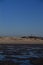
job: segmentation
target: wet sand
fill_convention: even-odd
[[[43,45],[41,44],[36,45],[38,44],[31,44],[33,45],[29,44],[23,44],[25,45],[21,44],[15,44],[17,45],[13,44],[6,44],[8,45],[4,44],[6,45],[2,44],[4,45],[0,45],[0,65],[43,65]]]

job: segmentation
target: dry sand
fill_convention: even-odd
[[[0,37],[0,44],[43,44],[43,40],[38,39],[34,40],[36,39],[32,39],[28,38],[29,39],[23,38],[25,39],[21,38],[9,37]]]

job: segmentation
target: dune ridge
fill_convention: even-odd
[[[39,39],[29,38],[23,38],[11,37],[0,37],[0,44],[3,43],[3,44],[6,43],[4,44],[8,43],[21,44],[43,44],[43,40]]]

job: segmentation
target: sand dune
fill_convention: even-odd
[[[34,40],[36,39],[29,39],[31,38],[25,39],[27,38],[21,38],[9,37],[0,37],[0,44],[3,43],[4,44],[8,43],[21,44],[43,44],[43,40],[38,39]]]

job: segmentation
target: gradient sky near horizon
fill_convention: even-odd
[[[4,36],[8,35],[9,36],[18,36],[29,35],[33,34],[34,35],[38,35],[43,36],[43,0],[0,0],[0,35]]]

